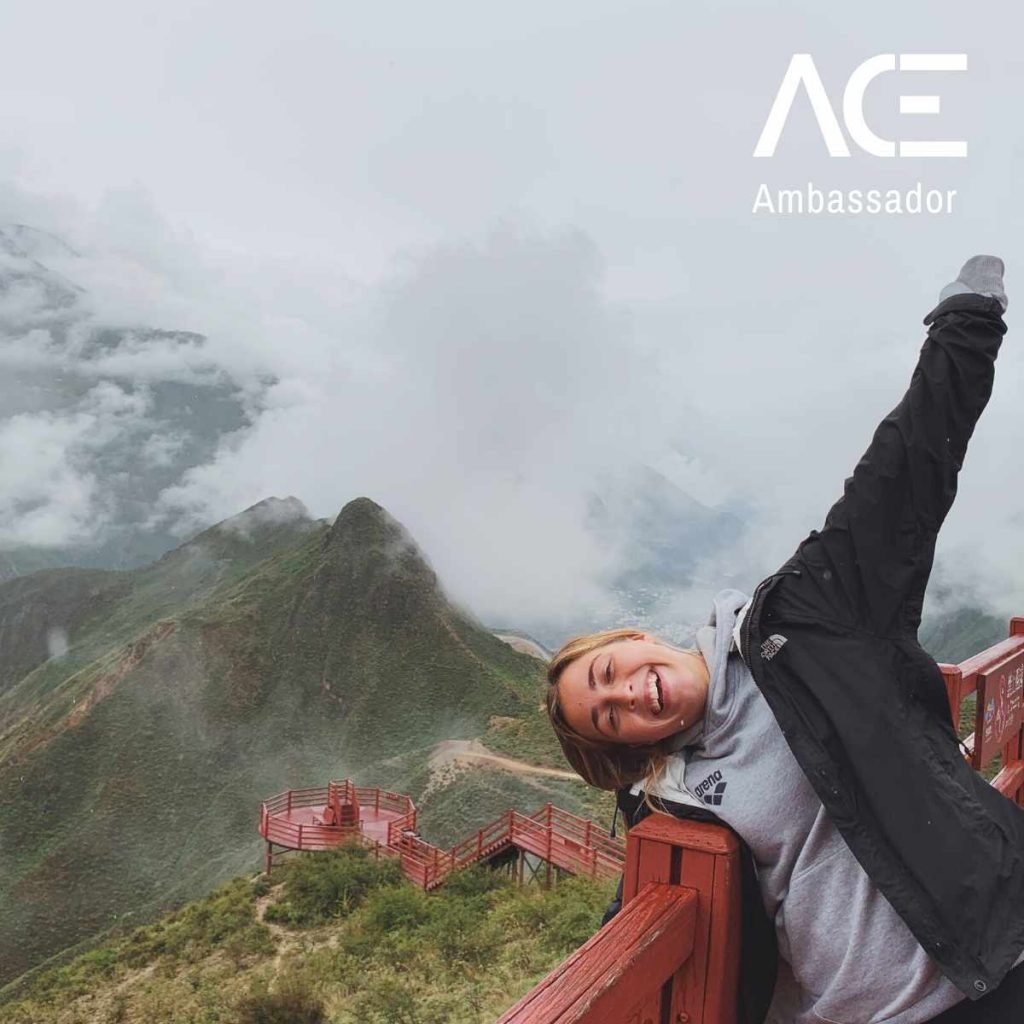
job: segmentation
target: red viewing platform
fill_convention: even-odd
[[[372,848],[376,854],[399,857],[406,876],[427,890],[439,885],[450,872],[476,862],[490,860],[513,849],[536,856],[548,864],[573,874],[604,878],[620,875],[625,861],[625,841],[607,836],[600,826],[548,804],[529,816],[510,809],[447,850],[432,845],[418,836],[416,807],[410,797],[372,787],[357,787],[349,780],[340,780],[323,787],[286,791],[262,803],[259,832],[267,842],[266,869],[271,872],[276,847],[285,850],[325,850],[354,839]]]

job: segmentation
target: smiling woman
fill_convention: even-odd
[[[995,360],[1006,328],[1002,260],[981,255],[968,261],[925,319],[930,330],[904,399],[882,422],[820,530],[812,531],[789,560],[748,595],[730,588],[716,593],[710,621],[696,631],[697,649],[679,649],[637,629],[610,630],[572,639],[555,654],[548,668],[547,711],[568,761],[594,787],[619,790],[619,804],[633,825],[646,810],[715,821],[735,831],[747,855],[740,988],[742,1024],[926,1024],[976,1024],[1023,1019],[1024,959],[1024,812],[973,771],[958,749],[941,673],[916,637],[937,534],[955,496],[968,441],[992,390]]]
[[[548,713],[569,762],[590,783],[603,789],[618,789],[657,772],[675,746],[674,741],[683,729],[702,720],[708,691],[709,669],[699,649],[678,648],[636,630],[618,629],[581,636],[566,643],[548,665]]]
[[[684,651],[665,645],[645,633],[635,633],[600,647],[590,655],[578,658],[564,669],[561,679],[561,707],[566,721],[576,733],[594,740],[607,740],[617,744],[650,745],[673,735],[702,717],[708,689],[709,671],[700,651]]]

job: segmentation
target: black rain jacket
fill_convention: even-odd
[[[857,860],[948,978],[970,998],[978,999],[998,985],[1024,947],[1024,810],[992,788],[965,760],[952,724],[942,672],[917,640],[924,593],[932,565],[937,534],[953,502],[968,442],[992,391],[995,360],[1006,329],[997,299],[964,293],[945,300],[924,319],[930,327],[905,397],[882,421],[820,532],[814,529],[784,566],[757,585],[741,628],[740,651],[799,764]],[[762,924],[754,924],[757,939],[742,942],[741,1021],[760,1022],[772,996],[763,963],[775,964],[774,936],[769,939]],[[756,922],[756,908],[747,897],[743,918]],[[675,805],[669,810],[686,817],[696,809]]]

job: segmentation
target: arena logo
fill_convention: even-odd
[[[967,142],[962,140],[927,141],[887,140],[875,133],[867,123],[863,107],[864,95],[869,83],[886,72],[961,72],[967,70],[967,55],[960,53],[933,54],[878,54],[862,62],[850,75],[843,94],[842,113],[846,129],[854,143],[867,153],[877,157],[967,157]],[[759,158],[769,158],[774,155],[799,88],[803,84],[830,157],[850,157],[850,151],[811,54],[803,53],[793,55],[774,100],[753,155]],[[939,114],[941,105],[939,95],[899,95],[899,114]]]

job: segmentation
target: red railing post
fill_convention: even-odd
[[[665,1021],[698,1024],[736,1024],[740,945],[740,889],[739,844],[734,834],[722,826],[682,821],[656,814],[629,831],[622,911],[500,1019],[499,1024],[600,1024],[623,1021]]]
[[[550,866],[552,859],[553,832],[551,810],[551,805],[548,803],[548,822],[546,828],[546,853],[545,860]]]
[[[698,890],[700,898],[693,956],[675,975],[671,989],[668,1019],[734,1024],[737,1011],[736,999],[739,973],[740,897],[739,843],[734,833],[721,826],[684,821],[656,813],[632,828],[627,836],[627,860],[624,875],[624,906],[647,881],[660,880]]]
[[[301,849],[303,848],[303,827],[302,823],[299,823],[298,828],[298,848]]]
[[[292,791],[289,789],[287,792],[287,813],[290,814],[292,809]]]
[[[939,668],[942,674],[946,689],[949,706],[954,728],[958,733],[960,729],[962,694],[962,674],[958,665],[940,664]]]

